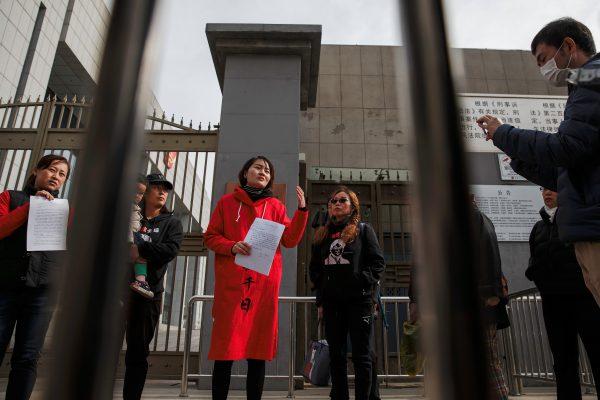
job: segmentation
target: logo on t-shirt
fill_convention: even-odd
[[[325,259],[324,264],[325,265],[351,264],[349,263],[351,262],[343,257],[343,253],[345,246],[345,242],[341,239],[336,239],[331,243],[329,256]]]

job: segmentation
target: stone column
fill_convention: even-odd
[[[223,96],[221,116],[221,126],[216,161],[212,202],[212,209],[224,193],[227,182],[237,181],[237,174],[246,160],[257,155],[264,155],[273,161],[276,171],[276,183],[286,183],[286,206],[290,217],[297,208],[295,188],[298,183],[299,165],[299,125],[300,111],[315,105],[320,47],[321,27],[316,25],[207,24],[206,32]],[[290,352],[289,307],[284,305],[280,308],[279,321],[279,343],[277,360],[267,364],[267,375],[287,375]],[[283,249],[283,276],[280,295],[289,296],[296,294],[297,255],[296,249]],[[208,312],[203,314],[202,337],[201,374],[211,374],[213,363],[207,361],[212,321]],[[207,294],[214,294],[214,255],[210,253],[205,284]],[[287,380],[266,380],[266,388],[287,388]],[[245,388],[245,380],[232,378],[231,388]],[[234,365],[233,374],[245,374],[245,362],[239,362],[239,368]],[[201,379],[197,385],[201,388],[210,388],[210,379]]]

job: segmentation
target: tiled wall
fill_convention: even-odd
[[[26,56],[27,49],[32,36],[35,20],[37,16],[41,0],[0,0],[0,95],[5,101],[10,97],[14,97]],[[40,35],[31,67],[30,73],[24,93],[25,97],[30,96],[44,95],[62,27],[68,0],[52,0],[43,2],[47,9],[45,15]]]
[[[305,153],[308,166],[407,169],[407,125],[405,115],[407,100],[404,93],[409,78],[406,68],[398,60],[402,60],[405,54],[405,48],[386,46],[352,46],[322,45],[321,52],[317,106],[302,113],[300,122],[301,136],[300,152]],[[473,49],[452,49],[451,54],[457,78],[456,83],[457,91],[461,93],[528,94],[547,95],[566,94],[564,88],[553,88],[545,82],[529,52]]]
[[[15,95],[26,54],[32,35],[36,17],[41,3],[45,4],[46,10],[39,39],[24,93],[24,97],[31,96],[45,95],[59,40],[64,41],[95,82],[98,74],[104,43],[104,38],[111,15],[104,0],[74,0],[70,18],[65,20],[70,0],[0,0],[0,97],[7,99]]]
[[[73,5],[73,9],[65,37],[63,39],[93,80],[97,81],[105,41],[105,37],[110,19],[110,13],[104,1],[102,0],[76,0]]]

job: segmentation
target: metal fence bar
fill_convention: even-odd
[[[532,288],[510,295],[508,308],[512,326],[508,330],[508,336],[512,343],[508,347],[510,351],[509,357],[513,359],[514,370],[509,372],[516,380],[516,389],[522,392],[522,379],[544,382],[555,382],[556,378],[552,366],[546,362],[546,356],[551,354],[548,343],[545,339],[546,335],[545,327],[539,317],[538,305],[541,299],[537,290]],[[580,362],[580,384],[590,392],[596,387],[591,372],[591,365],[582,345],[579,342]],[[535,310],[531,309],[532,301],[535,306]],[[537,323],[532,322],[537,316]]]
[[[188,386],[189,380],[195,380],[205,377],[210,377],[210,374],[203,374],[200,367],[198,374],[189,374],[189,363],[191,352],[191,345],[194,315],[194,310],[197,303],[211,302],[215,299],[213,295],[195,295],[190,298],[186,310],[186,320],[191,322],[186,325],[183,354],[183,365],[182,369],[180,397],[188,397]],[[295,354],[297,345],[296,340],[296,307],[298,303],[313,304],[317,298],[314,297],[279,297],[279,303],[290,303],[290,316],[289,320],[290,332],[289,347],[290,345],[290,357],[288,367],[288,375],[267,375],[266,378],[285,378],[288,382],[288,397],[294,397],[294,380],[302,378],[302,376],[295,373]],[[400,303],[408,304],[410,298],[401,296],[382,297],[382,304],[391,303],[397,306]],[[389,384],[389,378],[394,378],[413,379],[409,376],[400,374],[400,369],[397,374],[390,375],[386,372],[385,379]],[[232,375],[232,377],[244,377],[238,374]],[[202,346],[200,346],[199,352],[201,357]],[[417,380],[422,377],[418,376]]]
[[[119,300],[123,282],[125,278],[126,233],[131,204],[131,190],[134,180],[133,165],[137,164],[137,149],[141,149],[141,136],[143,129],[143,116],[140,112],[139,103],[145,100],[141,94],[144,84],[143,65],[153,64],[151,59],[144,58],[155,2],[139,0],[129,1],[117,0],[114,5],[98,81],[99,92],[92,127],[87,138],[87,147],[94,150],[88,152],[78,175],[82,182],[93,182],[99,187],[112,187],[111,193],[99,197],[95,192],[82,187],[77,192],[74,204],[75,215],[70,244],[70,252],[65,275],[78,283],[63,293],[57,319],[55,351],[61,356],[56,358],[44,397],[50,399],[109,399],[113,397],[113,384],[122,337],[123,312]]]

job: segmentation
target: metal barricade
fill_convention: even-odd
[[[502,332],[501,337],[508,365],[506,367],[509,386],[512,395],[521,395],[523,386],[523,380],[529,380],[541,382],[555,382],[556,380],[553,369],[553,360],[548,341],[543,317],[541,296],[536,288],[532,288],[509,295],[508,311],[511,324],[510,328]],[[580,381],[582,386],[591,393],[595,385],[591,367],[587,354],[579,339],[579,359]]]
[[[393,379],[421,380],[422,376],[413,377],[402,373],[399,356],[401,324],[400,319],[399,305],[403,303],[408,312],[409,297],[382,297],[382,303],[386,311],[388,305],[393,305],[393,322],[395,329],[394,340],[397,357],[397,374],[390,374],[389,347],[387,331],[384,335],[384,347],[383,352],[384,374],[380,375],[386,382]],[[294,380],[304,378],[295,374],[296,356],[297,304],[315,304],[315,297],[287,297],[283,296],[278,298],[280,304],[290,304],[289,320],[290,334],[289,342],[290,354],[288,365],[288,375],[267,375],[266,378],[288,378],[288,398],[294,398]],[[211,376],[203,373],[189,374],[189,363],[191,351],[192,335],[196,313],[194,309],[197,303],[213,302],[215,296],[211,295],[198,295],[190,297],[186,310],[186,326],[184,344],[183,362],[180,397],[188,397],[188,381]],[[305,342],[304,347],[304,357],[309,347]],[[232,375],[232,377],[244,377],[241,375]],[[307,324],[307,320],[305,316],[305,331]],[[202,349],[201,343],[198,349]]]

